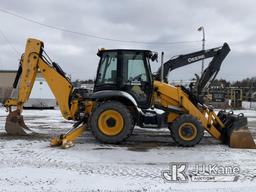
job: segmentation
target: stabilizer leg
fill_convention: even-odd
[[[78,137],[82,135],[86,128],[86,124],[84,124],[78,127],[75,127],[71,129],[65,134],[58,136],[60,137],[55,137],[51,139],[50,145],[53,146],[60,146],[64,149],[69,148],[73,146],[75,146],[74,145],[73,141]]]

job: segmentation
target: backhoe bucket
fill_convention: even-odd
[[[23,116],[21,115],[19,110],[15,110],[15,111],[9,113],[6,119],[5,127],[6,133],[10,135],[21,136],[27,135],[33,132],[25,125],[23,118]]]
[[[248,128],[248,124],[247,119],[243,114],[236,115],[231,112],[220,111],[218,115],[221,120],[224,123],[225,127],[224,129],[223,127],[221,131],[223,140],[222,138],[223,143],[227,144],[232,148],[256,149],[256,145],[252,136]]]

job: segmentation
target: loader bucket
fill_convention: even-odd
[[[25,125],[23,118],[23,116],[21,115],[19,110],[15,110],[15,111],[10,112],[7,117],[6,119],[5,128],[5,129],[7,133],[8,134],[10,135],[21,136],[27,135],[33,132]]]
[[[232,113],[234,112],[230,112],[220,111],[218,115],[220,119],[221,119],[225,126],[226,127],[221,130],[222,135],[222,139],[223,143],[228,144],[231,148],[256,149],[256,145],[252,136],[248,128],[248,124],[247,119],[243,114],[236,115]]]

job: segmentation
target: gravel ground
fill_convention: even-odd
[[[3,108],[0,108],[0,191],[171,191],[256,191],[256,150],[242,149],[232,149],[219,143],[206,134],[200,144],[191,148],[184,148],[176,146],[170,136],[168,129],[163,129],[157,130],[136,128],[133,135],[124,143],[120,145],[111,145],[101,144],[96,141],[89,130],[76,140],[76,145],[69,149],[64,150],[57,147],[53,148],[49,146],[49,141],[51,137],[64,133],[72,126],[72,122],[63,120],[58,110],[28,110],[24,111],[24,117],[27,125],[38,134],[30,135],[32,136],[15,137],[6,135],[4,128],[6,113]],[[190,180],[185,183],[179,183],[167,182],[163,178],[162,174],[164,170],[169,170],[169,164],[173,162],[186,162],[189,170],[199,164],[240,167],[235,182],[193,182]],[[256,111],[236,111],[237,113],[244,112],[248,117],[250,130],[256,139]]]

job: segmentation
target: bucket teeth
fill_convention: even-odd
[[[240,148],[255,149],[256,147],[254,140],[249,130],[248,125],[247,118],[242,114],[236,115],[231,112],[220,111],[218,115],[222,122],[224,123],[225,127],[221,129],[219,128],[222,135],[222,139],[223,143],[227,144],[232,148]]]
[[[5,131],[6,129],[7,134],[16,136],[20,136],[27,135],[33,132],[28,128],[24,122],[23,116],[21,115],[20,114],[19,110],[15,110],[17,111],[10,112],[7,117],[6,120],[5,127]]]

